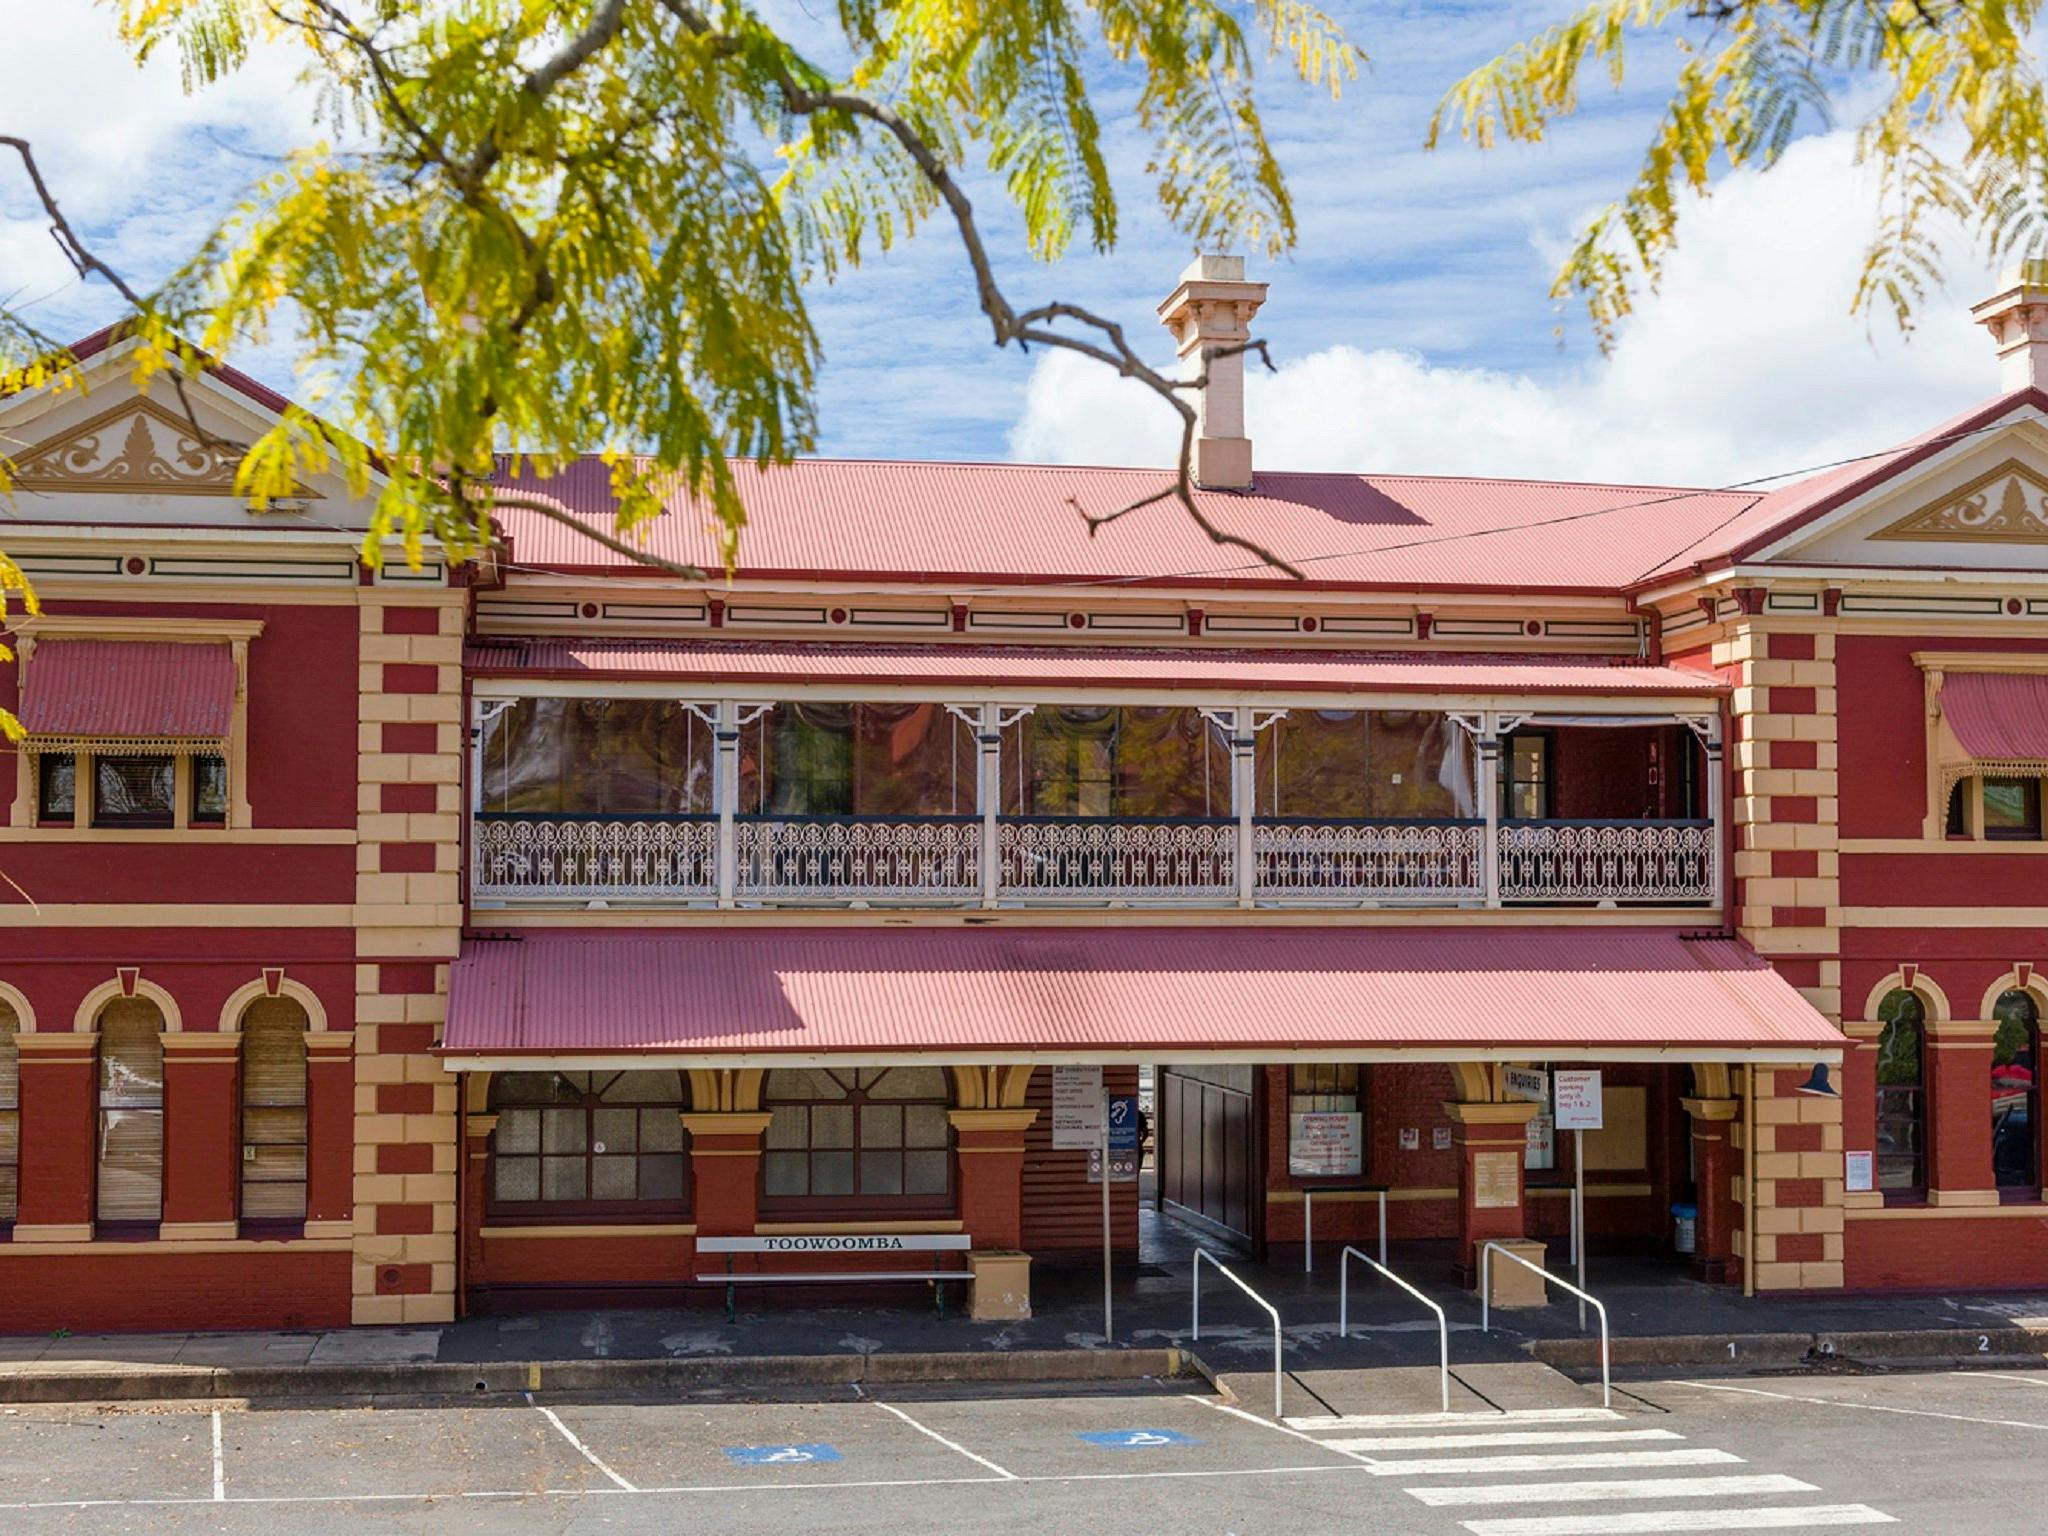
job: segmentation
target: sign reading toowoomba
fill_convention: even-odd
[[[860,1233],[852,1234],[780,1234],[728,1237],[699,1237],[695,1243],[698,1253],[835,1253],[963,1250],[971,1247],[972,1237],[963,1233],[896,1234]]]

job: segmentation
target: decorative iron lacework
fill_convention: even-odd
[[[1234,894],[1236,878],[1236,823],[1228,819],[1145,820],[1102,818],[1006,818],[999,826],[1000,891],[1003,895],[1152,900],[1213,899]]]
[[[667,898],[709,895],[716,890],[717,819],[709,816],[588,817],[484,813],[476,817],[473,853],[476,896],[487,898],[526,897],[596,898],[621,896]]]
[[[980,893],[981,819],[971,816],[893,817],[839,817],[743,817],[736,820],[737,890],[742,896],[790,900],[890,898],[973,898]]]
[[[1690,903],[1711,900],[1716,845],[1715,828],[1707,821],[1618,822],[1516,821],[1499,826],[1499,894],[1504,901],[1540,901],[1640,903]]]
[[[31,736],[24,741],[23,749],[32,756],[89,753],[112,756],[189,756],[226,755],[229,746],[225,740],[216,738],[170,738],[59,736]]]
[[[1958,782],[1974,777],[2025,779],[2030,778],[2048,780],[2048,761],[1993,759],[1977,760],[1966,759],[1945,761],[1941,766],[1941,791],[1944,806]]]
[[[1483,899],[1484,823],[1477,821],[1419,823],[1297,819],[1261,819],[1254,828],[1256,892],[1262,897],[1363,901],[1383,899],[1430,901]]]

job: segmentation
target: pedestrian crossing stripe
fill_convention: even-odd
[[[1367,1462],[1368,1471],[1375,1477],[1459,1474],[1477,1474],[1740,1464],[1743,1458],[1725,1451],[1705,1447],[1669,1450],[1510,1455]]]
[[[1429,1507],[1517,1504],[1550,1502],[1579,1503],[1639,1499],[1727,1497],[1821,1491],[1814,1485],[1784,1474],[1735,1474],[1693,1477],[1579,1481],[1548,1483],[1514,1483],[1457,1487],[1418,1487],[1404,1491]]]
[[[1897,1523],[1895,1518],[1862,1504],[1722,1510],[1645,1511],[1610,1515],[1582,1515],[1463,1522],[1471,1536],[1661,1536],[1665,1533],[1716,1532],[1799,1529]]]
[[[1670,1429],[1587,1429],[1583,1430],[1532,1430],[1431,1435],[1381,1436],[1323,1440],[1329,1448],[1350,1452],[1413,1449],[1437,1449],[1611,1443],[1618,1441],[1678,1440],[1684,1437]]]

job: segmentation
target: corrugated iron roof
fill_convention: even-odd
[[[452,971],[443,1051],[454,1058],[654,1053],[766,1056],[817,1053],[990,1053],[1127,1052],[1171,1060],[1174,1053],[1332,1048],[1511,1049],[1542,1058],[1613,1049],[1839,1051],[1844,1036],[1744,943],[1650,928],[1502,927],[1336,928],[1247,925],[877,929],[869,927],[530,932],[516,939],[466,941]]]
[[[733,464],[749,519],[739,545],[738,572],[747,576],[839,576],[892,581],[1261,584],[1293,580],[1241,551],[1212,543],[1173,500],[1150,506],[1092,530],[1085,516],[1113,511],[1168,484],[1164,471],[1011,464],[809,460],[763,469],[748,461]],[[1198,503],[1217,525],[1299,565],[1315,586],[1614,591],[1701,539],[1757,500],[1756,494],[1649,486],[1261,471],[1253,492],[1198,492]],[[498,512],[519,564],[574,570],[642,569],[539,513],[509,505]],[[543,497],[609,531],[615,508],[606,464],[590,457],[547,479],[500,470],[500,485]],[[667,560],[720,571],[724,557],[711,518],[678,487],[668,496],[668,512],[644,530],[647,550]]]
[[[1942,716],[1965,751],[1977,761],[2048,762],[2048,678],[2037,674],[1956,672],[1945,672],[1938,700]]]
[[[1617,658],[1455,654],[1019,646],[933,643],[921,645],[623,640],[592,638],[481,639],[465,648],[464,665],[473,675],[627,679],[654,676],[722,682],[818,682],[959,685],[1027,685],[1045,683],[1082,688],[1147,687],[1217,690],[1255,687],[1279,690],[1711,695],[1722,688],[1712,676]]]
[[[228,644],[51,638],[39,641],[25,669],[21,721],[32,737],[147,739],[218,739],[227,737],[232,723],[236,671]]]

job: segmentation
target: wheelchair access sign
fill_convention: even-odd
[[[1111,1182],[1133,1182],[1137,1179],[1140,1154],[1138,1142],[1138,1101],[1136,1096],[1111,1096],[1106,1100]],[[1086,1182],[1098,1185],[1102,1180],[1102,1152],[1099,1146],[1089,1149]]]
[[[771,1446],[724,1447],[724,1455],[740,1466],[756,1466],[797,1465],[841,1462],[843,1458],[833,1445],[822,1443],[808,1443]]]
[[[1153,1428],[1139,1428],[1111,1431],[1077,1432],[1077,1438],[1100,1449],[1117,1450],[1136,1450],[1200,1444],[1197,1439],[1174,1430]]]

